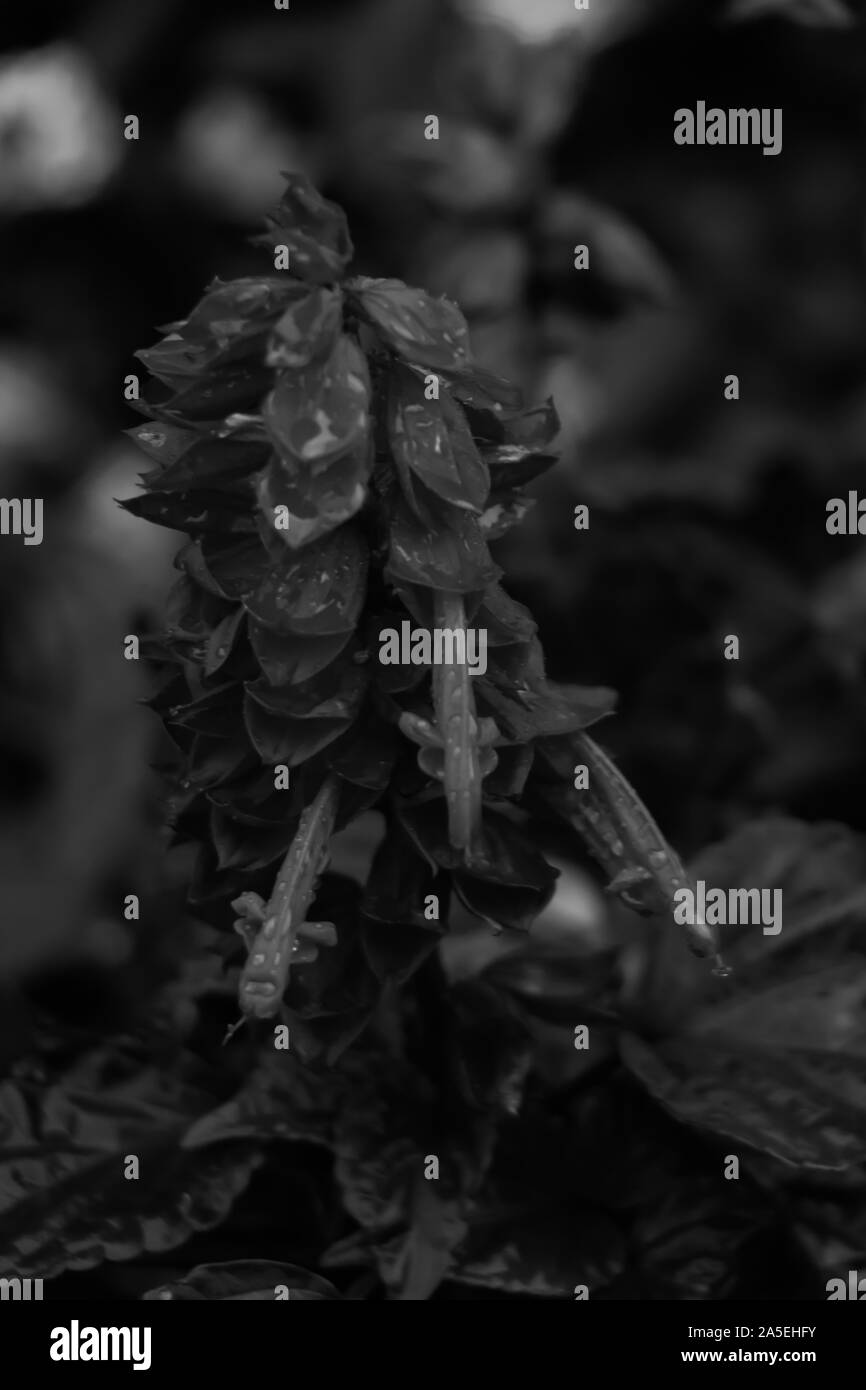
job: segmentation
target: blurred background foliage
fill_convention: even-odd
[[[521,382],[530,398],[554,395],[562,421],[561,463],[532,489],[538,502],[525,521],[498,545],[508,589],[534,612],[550,676],[615,687],[621,709],[602,734],[677,848],[690,857],[758,817],[806,857],[804,896],[843,896],[860,924],[858,870],[825,875],[826,864],[798,821],[830,822],[862,873],[861,832],[866,830],[866,563],[859,540],[825,534],[825,502],[858,486],[866,440],[866,34],[842,0],[592,0],[578,15],[569,0],[293,0],[289,12],[237,0],[136,0],[16,8],[0,38],[0,492],[46,498],[45,543],[0,545],[0,1056],[39,1086],[45,1048],[74,1056],[88,1027],[117,1028],[151,1014],[156,990],[175,1023],[185,1020],[199,1046],[184,985],[191,947],[182,905],[188,861],[165,855],[152,764],[162,751],[155,721],[136,702],[146,691],[132,666],[118,658],[123,634],[155,622],[179,541],[114,506],[130,494],[142,461],[120,432],[135,421],[122,398],[134,351],[178,317],[214,276],[250,274],[259,266],[247,239],[281,191],[280,169],[303,171],[347,210],[362,274],[396,276],[459,300],[472,326],[476,357],[485,365]],[[657,1212],[651,1182],[629,1216],[646,1256],[636,1273],[610,1231],[598,1230],[590,1281],[609,1282],[616,1297],[717,1297],[755,1270],[755,1230],[796,1243],[791,1285],[813,1297],[818,1271],[849,1241],[844,1258],[866,1258],[860,1164],[842,1180],[799,1185],[776,1169],[745,1198],[736,1241],[722,1242],[702,1191],[680,1252]],[[665,1037],[643,927],[603,900],[575,844],[559,844],[562,873],[553,902],[531,936],[538,951],[613,950],[618,995]],[[673,144],[672,111],[704,99],[709,105],[783,107],[785,145],[774,159],[750,148],[683,149]],[[313,1260],[346,1233],[330,1213],[319,1152],[301,1143],[291,1182],[304,1195],[309,1229],[292,1229],[292,1259]],[[265,1167],[235,1212],[236,1226],[199,1238],[195,1259],[248,1254],[251,1234],[272,1229],[265,1211],[284,1174]],[[670,1184],[679,1124],[695,1121],[689,1103],[644,1113],[618,1073],[603,1095],[611,1126],[632,1103]],[[569,1099],[538,1124],[585,1131],[592,1099],[539,1023],[533,1047],[544,1082]],[[463,1296],[484,1285],[502,1294],[565,1294],[581,1277],[571,1266],[544,1285],[503,1272],[490,1251],[468,1250],[459,1281]],[[261,1158],[232,1146],[209,1175],[218,1197],[191,1230],[220,1221]],[[465,920],[445,963],[454,980],[475,981],[506,958]],[[166,1152],[176,1143],[174,1115],[204,1112],[232,1090],[194,1069],[206,1101],[166,1110]],[[363,878],[374,846],[374,831],[346,836],[335,867]],[[179,1277],[179,1265],[137,1279],[122,1268],[94,1288],[113,1297]],[[548,976],[531,951],[516,995],[556,995],[562,960]],[[348,1199],[386,1285],[400,1258]],[[744,836],[755,883],[773,858],[774,832]],[[116,906],[126,892],[141,893],[147,930],[122,920]],[[503,1174],[486,1230],[516,1208]],[[550,1215],[525,1215],[530,1265]],[[636,1045],[629,1063],[651,1093],[660,1088]],[[837,935],[822,937],[822,967],[839,963]],[[720,659],[726,633],[738,633],[738,664]],[[47,1010],[65,1041],[40,1043]],[[590,246],[591,271],[574,270],[574,246]],[[573,507],[590,505],[590,529],[575,532]],[[128,1231],[110,1258],[128,1258],[139,1246]],[[737,373],[742,398],[724,400],[724,378]],[[435,113],[439,142],[423,140],[424,116]],[[123,117],[140,121],[139,141],[123,140]],[[591,970],[560,1011],[570,1019]],[[746,1253],[740,1273],[720,1250]]]

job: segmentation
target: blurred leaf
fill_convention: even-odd
[[[798,1000],[786,1002],[788,1026],[774,1014],[773,992],[757,994],[734,1014],[730,1032],[722,1018],[701,1019],[702,1026],[651,1049],[635,1037],[626,1035],[621,1042],[624,1061],[658,1101],[681,1121],[747,1145],[801,1168],[841,1169],[866,1159],[866,1085],[862,1080],[864,1041],[862,1016],[849,1041],[843,1034],[832,1046],[819,1030],[813,1035],[809,1027],[810,982],[802,980],[799,999],[805,1012],[801,1032],[792,1026]],[[822,1006],[831,1010],[840,1006],[840,999],[831,993]],[[858,1009],[866,993],[863,978],[857,988]],[[826,982],[819,980],[815,988],[819,992]]]
[[[626,1249],[621,1230],[601,1207],[586,1200],[571,1173],[568,1153],[555,1127],[537,1115],[530,1121],[513,1120],[503,1126],[492,1168],[482,1192],[467,1205],[468,1235],[458,1251],[454,1269],[449,1277],[462,1283],[535,1297],[573,1299],[576,1284],[586,1284],[591,1298],[624,1268]],[[562,1241],[565,1230],[571,1234],[567,1242]]]
[[[565,194],[555,196],[543,209],[540,237],[549,244],[549,256],[552,267],[561,264],[563,241],[567,247],[588,245],[592,258],[592,274],[622,296],[663,304],[670,300],[674,291],[674,280],[663,259],[647,237],[611,208],[583,195],[570,190]],[[571,265],[571,257],[565,263]]]
[[[339,1300],[341,1296],[330,1282],[298,1266],[271,1261],[241,1260],[196,1266],[183,1280],[159,1286],[142,1295],[143,1300],[274,1301],[277,1287],[286,1287],[289,1301]]]
[[[844,0],[730,0],[726,18],[731,21],[750,21],[778,14],[787,19],[810,26],[849,27],[854,24],[854,17]]]
[[[87,1269],[101,1262],[174,1249],[195,1231],[208,1229],[224,1219],[260,1161],[257,1149],[245,1144],[198,1152],[194,1158],[183,1151],[184,1136],[197,1116],[208,1112],[229,1083],[186,1053],[165,1054],[165,1043],[151,1043],[157,1058],[149,1061],[147,1041],[118,1038],[38,1082],[5,1081],[0,1088],[0,1119],[3,1159],[0,1169],[0,1268],[29,1277],[54,1278],[65,1269]],[[138,1157],[139,1180],[128,1181],[123,1172],[128,1154]]]

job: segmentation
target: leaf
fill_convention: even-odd
[[[292,1053],[268,1047],[257,1051],[255,1063],[234,1095],[196,1120],[187,1130],[182,1139],[182,1149],[197,1153],[219,1144],[275,1139],[324,1146],[333,1144],[333,1128],[344,1102],[345,1079],[337,1070],[315,1071],[303,1065]]]
[[[725,15],[726,19],[733,22],[756,20],[777,13],[789,20],[809,26],[843,28],[851,27],[856,22],[853,15],[843,0],[730,0],[730,6]]]
[[[370,381],[365,357],[353,339],[342,334],[327,360],[300,371],[284,371],[278,376],[277,384],[264,401],[263,414],[265,426],[280,456],[290,469],[298,462],[309,464],[316,474],[343,454],[358,447],[366,438],[370,400]]]
[[[538,234],[550,247],[551,263],[560,264],[563,237],[571,245],[584,244],[593,248],[593,277],[622,296],[659,305],[667,305],[673,297],[675,288],[673,276],[659,253],[646,235],[608,206],[584,195],[570,191],[566,194],[554,196],[542,211],[542,225]]]
[[[384,125],[377,122],[364,132],[366,139],[376,145],[365,156],[385,163],[385,174],[400,184],[409,183],[414,191],[439,211],[466,216],[503,217],[518,207],[524,195],[526,170],[523,152],[515,142],[510,142],[481,125],[449,115],[447,137],[440,142],[425,139],[423,117],[414,114],[404,117],[390,115]]]
[[[347,1211],[365,1229],[382,1277],[393,1299],[417,1301],[430,1298],[449,1269],[453,1250],[465,1233],[462,1211],[466,1193],[477,1184],[483,1171],[471,1157],[444,1152],[441,1138],[435,1139],[430,1127],[432,1092],[426,1077],[410,1065],[386,1054],[370,1053],[362,1058],[357,1052],[347,1059],[348,1097],[338,1119],[335,1140],[335,1172]],[[433,1152],[441,1157],[442,1173],[439,1183],[424,1179],[425,1154]]]
[[[571,941],[567,951],[560,946],[543,946],[530,939],[530,942],[489,963],[478,976],[479,981],[510,995],[525,1013],[553,1024],[573,1025],[575,1020],[613,1019],[617,1017],[620,983],[618,974],[619,952],[613,949],[592,950],[579,940]]]
[[[229,601],[241,600],[255,590],[261,582],[267,567],[267,556],[257,537],[243,535],[222,537],[213,533],[204,533],[198,543],[202,568],[192,571],[185,562],[182,567],[199,582],[207,575],[212,590]]]
[[[231,737],[237,727],[242,692],[233,681],[206,692],[183,705],[175,707],[167,712],[170,722],[198,733],[223,738]]]
[[[395,279],[374,279],[359,277],[346,286],[362,315],[375,326],[387,347],[406,362],[433,370],[460,370],[467,364],[470,350],[467,325],[458,307],[444,299],[436,299]]]
[[[502,571],[491,559],[476,518],[461,510],[440,508],[436,515],[435,529],[424,528],[401,498],[397,503],[392,518],[386,578],[393,583],[409,582],[454,593],[467,593],[486,588],[500,577]]]
[[[492,491],[496,493],[503,489],[521,487],[552,467],[557,461],[556,455],[542,452],[517,444],[482,445],[479,453],[489,470]]]
[[[487,470],[475,446],[466,421],[459,408],[444,395],[439,401],[426,401],[424,385],[417,375],[396,363],[389,374],[388,407],[388,432],[392,452],[397,468],[410,470],[435,494],[455,506],[478,512],[482,510],[489,491],[490,482]]]
[[[537,453],[545,450],[560,430],[560,421],[552,399],[525,409],[509,410],[494,402],[492,406],[475,404],[478,399],[484,400],[484,394],[476,392],[464,392],[455,387],[455,394],[462,400],[473,435],[483,446],[517,448]],[[491,484],[499,485],[493,466],[496,460],[495,454],[488,452],[485,457],[491,466]],[[514,462],[519,465],[521,460],[515,457]],[[503,462],[508,463],[507,454]]]
[[[340,279],[353,255],[353,248],[344,213],[337,205],[320,195],[305,176],[292,173],[285,175],[287,186],[277,207],[267,216],[270,233],[254,239],[260,244],[271,246],[282,243],[289,248],[289,271],[300,279],[318,284],[327,284]]]
[[[199,789],[215,788],[233,780],[243,772],[247,772],[259,762],[242,730],[227,739],[196,735],[185,774],[192,785]]]
[[[439,923],[428,920],[424,914],[425,898],[437,890],[438,873],[430,865],[427,859],[418,853],[412,841],[400,827],[399,822],[389,827],[385,838],[377,848],[368,876],[361,909],[365,916],[379,923],[416,928],[426,932],[428,943],[441,928]]]
[[[263,363],[254,361],[250,364],[231,365],[222,369],[209,371],[205,376],[192,378],[173,395],[166,399],[155,401],[161,416],[199,423],[220,421],[235,413],[257,410],[272,382],[272,371]],[[150,403],[144,399],[142,404],[146,410]]]
[[[181,1149],[183,1135],[197,1115],[208,1113],[227,1081],[196,1058],[152,1030],[137,1037],[118,1037],[64,1065],[49,1060],[45,1080],[5,1081],[0,1086],[0,1269],[28,1277],[54,1278],[66,1270],[90,1269],[105,1259],[118,1260],[175,1249],[194,1233],[221,1223],[261,1160],[257,1149],[247,1143],[204,1148],[192,1157]],[[130,1181],[123,1175],[128,1154],[139,1158],[139,1180]]]
[[[826,971],[780,982],[727,1005],[720,1005],[693,1016],[684,1034],[661,1043],[655,1050],[629,1034],[622,1039],[623,1060],[661,1104],[683,1122],[740,1141],[796,1167],[842,1169],[866,1159],[866,1084],[862,1079],[866,1042],[866,975],[859,960]]]
[[[523,392],[520,387],[473,363],[455,371],[447,371],[447,378],[454,395],[464,405],[476,411],[495,416],[523,410],[524,406]]]
[[[270,569],[254,594],[247,596],[244,601],[247,610],[260,624],[281,636],[324,637],[354,631],[364,602],[368,561],[366,545],[359,531],[347,524],[323,539],[317,547],[287,555],[283,563]]]
[[[342,1297],[330,1282],[298,1266],[265,1260],[239,1260],[196,1266],[183,1280],[158,1286],[142,1295],[143,1300],[274,1301],[277,1297],[277,1290],[284,1288],[288,1290],[288,1301],[309,1301],[338,1300]],[[277,1301],[286,1301],[282,1293]]]
[[[551,897],[558,872],[540,855],[511,821],[485,806],[479,847],[468,860],[450,844],[444,799],[439,798],[414,805],[402,802],[398,809],[401,824],[430,865],[449,870],[454,876],[454,888],[468,909],[497,926],[526,930]]]
[[[208,640],[204,664],[205,675],[209,677],[215,676],[231,658],[244,636],[246,615],[239,607],[234,613],[226,616],[214,627]]]
[[[560,430],[560,420],[552,399],[548,398],[545,402],[514,414],[507,415],[501,418],[501,442],[507,445],[524,447],[533,450],[541,450],[551,443]]]
[[[529,609],[510,597],[499,583],[489,587],[475,615],[477,625],[486,629],[488,646],[494,647],[529,642],[537,631],[537,626]]]
[[[157,425],[150,423],[134,427],[124,432],[144,453],[165,467],[174,464],[201,436],[194,431],[185,429],[175,425]]]
[[[255,531],[255,522],[251,514],[228,499],[222,493],[202,490],[198,491],[168,492],[153,491],[143,495],[122,501],[118,504],[134,516],[195,536],[208,532],[218,535],[229,533],[251,533]]]
[[[266,332],[286,309],[287,303],[305,299],[304,290],[281,275],[254,277],[241,277],[225,282],[216,277],[186,320],[173,326],[187,342],[203,349],[197,360],[202,365],[222,364],[256,351],[259,356]]]
[[[332,663],[351,639],[351,630],[333,635],[300,637],[295,633],[280,634],[254,620],[249,621],[250,643],[257,662],[269,683],[276,686],[309,680]]]
[[[704,849],[689,867],[692,880],[704,880],[708,889],[756,888],[783,895],[783,927],[777,935],[768,935],[748,924],[729,924],[724,928],[723,949],[739,989],[756,987],[778,981],[779,973],[807,975],[831,966],[843,953],[860,952],[866,907],[866,883],[863,872],[863,837],[836,823],[805,823],[789,817],[772,815],[751,821],[725,839]],[[682,949],[681,928],[672,922],[663,922],[639,996],[639,1005],[659,1032],[673,1033],[705,1003],[717,1001],[720,989],[701,963]]]
[[[370,465],[369,441],[365,439],[358,447],[339,458],[320,474],[313,475],[307,467],[290,472],[281,461],[275,458],[259,480],[257,491],[259,506],[266,524],[282,545],[294,550],[307,546],[334,530],[357,513],[364,502]],[[287,509],[286,526],[282,515],[274,510],[278,507]],[[274,519],[280,515],[280,526],[275,528]]]
[[[197,436],[188,441],[187,447],[161,469],[148,475],[145,483],[150,491],[184,492],[190,489],[237,490],[243,485],[244,480],[264,466],[268,457],[268,447],[257,443]],[[159,426],[159,432],[167,431],[169,426]],[[158,431],[154,429],[150,434],[155,435]]]
[[[486,675],[475,678],[475,688],[480,712],[492,714],[504,734],[523,743],[542,737],[560,736],[589,727],[613,710],[615,703],[614,693],[603,687],[564,686],[536,676],[517,684],[491,662]]]
[[[138,350],[133,355],[139,359],[154,378],[178,391],[190,383],[198,376],[205,365],[201,348],[195,344],[187,341],[178,333],[173,332],[151,348]]]
[[[362,721],[337,745],[330,750],[327,758],[328,766],[343,779],[357,786],[383,792],[390,783],[393,767],[401,747],[401,741],[395,728],[378,717],[372,709],[368,709]]]
[[[304,682],[274,687],[262,677],[246,683],[245,689],[250,698],[271,713],[300,719],[321,717],[319,712],[327,702],[356,701],[366,688],[367,677],[364,671],[346,655],[342,660],[333,664],[324,671]]]
[[[454,1078],[456,1092],[471,1109],[497,1121],[504,1117],[517,1115],[523,1105],[532,1058],[533,1043],[525,1019],[509,996],[478,976],[452,983],[449,998],[450,1024],[444,1031],[443,1043]]]
[[[275,690],[261,682],[248,687],[244,700],[244,719],[251,741],[266,763],[284,762],[293,768],[330,744],[352,724],[362,704],[366,686],[366,677],[358,668],[349,666],[337,692],[310,703],[310,696],[302,695],[296,699],[297,687],[290,686]]]
[[[590,1202],[571,1173],[571,1156],[557,1127],[536,1117],[532,1123],[515,1120],[503,1124],[491,1172],[481,1192],[467,1204],[468,1235],[458,1251],[450,1278],[464,1284],[535,1297],[573,1299],[576,1284],[586,1284],[591,1297],[623,1271],[627,1250],[621,1229],[598,1204]]]
[[[288,822],[254,829],[248,823],[242,823],[223,813],[216,805],[212,805],[209,819],[210,841],[217,855],[217,868],[221,871],[238,870],[250,873],[267,866],[284,857],[292,838],[292,827]]]
[[[305,369],[315,362],[328,358],[333,352],[342,323],[342,296],[339,289],[315,287],[306,290],[302,297],[289,305],[275,325],[268,345],[266,359],[267,365],[275,368]]]

